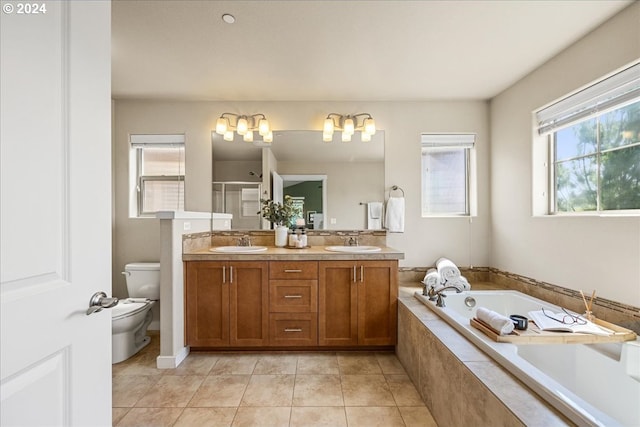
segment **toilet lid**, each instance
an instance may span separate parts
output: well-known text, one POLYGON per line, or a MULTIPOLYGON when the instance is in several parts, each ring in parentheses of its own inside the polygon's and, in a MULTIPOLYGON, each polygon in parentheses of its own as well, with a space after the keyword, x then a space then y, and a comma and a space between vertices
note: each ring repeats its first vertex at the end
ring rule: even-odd
POLYGON ((149 303, 145 302, 146 303, 132 302, 127 302, 127 300, 119 301, 118 304, 111 309, 112 319, 116 319, 125 317, 133 315, 143 310, 147 307, 149 303))

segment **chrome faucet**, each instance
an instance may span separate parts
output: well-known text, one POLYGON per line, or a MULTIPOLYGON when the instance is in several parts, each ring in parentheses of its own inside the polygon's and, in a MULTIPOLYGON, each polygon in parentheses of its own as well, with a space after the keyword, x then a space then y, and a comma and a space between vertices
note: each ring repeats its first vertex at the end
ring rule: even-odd
POLYGON ((351 236, 349 239, 345 239, 345 246, 359 246, 359 244, 358 237, 351 236))
POLYGON ((450 285, 439 289, 436 291, 433 287, 429 289, 427 294, 430 301, 436 300, 436 307, 446 307, 444 300, 447 296, 443 294, 443 291, 451 289, 455 289, 457 293, 461 293, 462 289, 457 286, 450 285))
POLYGON ((252 246, 252 244, 251 237, 247 235, 240 237, 237 242, 237 246, 244 246, 242 247, 250 246, 248 247, 252 246))

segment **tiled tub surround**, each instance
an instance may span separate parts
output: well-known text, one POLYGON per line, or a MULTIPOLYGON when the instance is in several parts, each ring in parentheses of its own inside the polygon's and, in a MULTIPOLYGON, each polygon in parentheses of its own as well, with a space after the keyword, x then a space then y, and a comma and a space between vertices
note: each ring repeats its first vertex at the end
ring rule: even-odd
MULTIPOLYGON (((439 426, 556 426, 574 425, 570 421, 549 405, 541 398, 471 343, 434 313, 413 297, 413 293, 420 289, 414 282, 400 287, 398 330, 398 342, 396 354, 439 426)), ((474 288, 492 288, 490 283, 473 283, 474 288)))
MULTIPOLYGON (((461 274, 471 282, 474 290, 473 283, 490 283, 493 289, 500 289, 515 290, 565 308, 578 313, 583 313, 585 309, 583 300, 578 290, 577 291, 493 268, 485 267, 461 268, 461 274)), ((593 304, 593 312, 598 318, 634 331, 636 334, 640 335, 640 308, 602 298, 597 295, 593 304)), ((424 277, 428 268, 407 268, 399 267, 399 283, 419 283, 424 277)), ((584 289, 585 296, 590 296, 592 289, 584 289)))

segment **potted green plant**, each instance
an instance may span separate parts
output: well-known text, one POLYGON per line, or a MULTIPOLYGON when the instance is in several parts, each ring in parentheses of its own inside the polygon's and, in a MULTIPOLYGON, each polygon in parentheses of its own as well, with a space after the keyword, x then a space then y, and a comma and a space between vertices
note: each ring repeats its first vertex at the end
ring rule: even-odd
POLYGON ((301 216, 301 211, 300 207, 295 205, 291 196, 285 195, 283 203, 275 202, 270 199, 261 199, 262 207, 262 217, 273 223, 275 230, 275 245, 279 247, 285 246, 287 242, 287 230, 293 224, 294 219, 301 216))

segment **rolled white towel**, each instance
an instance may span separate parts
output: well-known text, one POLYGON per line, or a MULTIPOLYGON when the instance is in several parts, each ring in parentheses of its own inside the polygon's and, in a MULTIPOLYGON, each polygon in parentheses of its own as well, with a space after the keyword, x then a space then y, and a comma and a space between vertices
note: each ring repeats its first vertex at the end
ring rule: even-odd
POLYGON ((424 284, 429 288, 434 288, 440 284, 440 276, 438 272, 435 268, 430 268, 427 272, 422 282, 424 284))
POLYGON ((460 288, 464 291, 472 289, 468 281, 464 276, 461 276, 450 280, 443 284, 446 286, 452 285, 460 288))
POLYGON ((506 335, 511 333, 514 329, 514 325, 511 319, 496 312, 483 307, 479 307, 476 312, 476 317, 491 327, 495 331, 502 335, 506 335))
POLYGON ((437 270, 440 275, 441 279, 441 283, 444 283, 450 280, 461 276, 460 272, 457 266, 450 260, 446 258, 442 257, 436 261, 436 266, 437 270))

